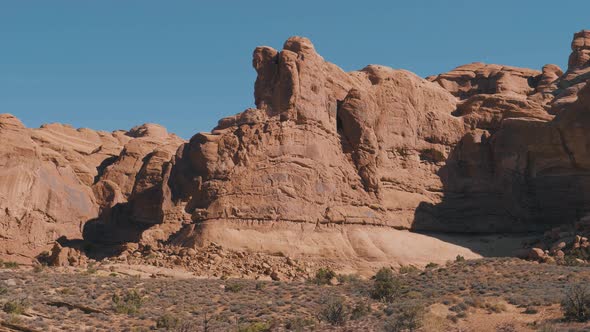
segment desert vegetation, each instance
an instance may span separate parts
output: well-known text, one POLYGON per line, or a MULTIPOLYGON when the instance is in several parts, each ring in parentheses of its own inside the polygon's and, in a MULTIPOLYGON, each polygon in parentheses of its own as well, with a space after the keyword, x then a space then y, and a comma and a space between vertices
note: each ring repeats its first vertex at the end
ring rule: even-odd
POLYGON ((535 263, 514 259, 482 259, 450 262, 446 265, 400 271, 385 267, 377 271, 373 277, 364 279, 354 275, 340 275, 328 268, 320 269, 306 281, 294 282, 230 279, 206 279, 138 278, 95 266, 96 272, 90 274, 83 268, 74 273, 47 267, 34 274, 26 268, 0 270, 0 318, 4 326, 15 326, 35 331, 139 331, 356 331, 464 331, 493 316, 492 331, 557 331, 565 327, 569 330, 584 327, 590 316, 590 293, 585 285, 590 281, 590 269, 585 267, 535 263))

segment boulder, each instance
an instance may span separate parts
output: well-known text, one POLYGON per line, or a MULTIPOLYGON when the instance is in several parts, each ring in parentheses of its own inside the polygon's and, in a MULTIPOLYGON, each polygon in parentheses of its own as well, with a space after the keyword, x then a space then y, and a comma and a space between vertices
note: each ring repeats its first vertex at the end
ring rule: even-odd
POLYGON ((542 249, 538 248, 533 248, 529 250, 528 259, 541 262, 546 258, 546 254, 545 253, 542 249))

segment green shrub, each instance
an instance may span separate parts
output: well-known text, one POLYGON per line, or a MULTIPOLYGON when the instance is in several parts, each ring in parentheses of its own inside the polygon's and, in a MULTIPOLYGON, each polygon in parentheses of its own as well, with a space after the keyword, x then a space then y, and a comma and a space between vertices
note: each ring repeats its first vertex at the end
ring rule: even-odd
POLYGON ((586 286, 582 285, 575 285, 568 289, 564 298, 561 303, 561 307, 564 314, 565 320, 570 321, 586 322, 586 321, 590 320, 590 292, 586 286))
POLYGON ((461 255, 457 255, 455 261, 456 262, 465 262, 465 258, 461 255))
POLYGON ((402 289, 402 285, 400 281, 395 277, 392 269, 388 268, 383 268, 378 271, 374 278, 373 287, 371 291, 371 297, 374 299, 387 302, 393 302, 394 298, 399 295, 402 289))
POLYGON ((156 327, 159 328, 163 328, 168 330, 173 329, 174 329, 180 326, 180 320, 176 317, 170 314, 164 314, 164 315, 158 318, 156 322, 156 327))
POLYGON ((320 268, 316 273, 314 278, 310 281, 318 285, 325 285, 330 284, 332 279, 336 277, 337 275, 334 271, 328 268, 320 268))
POLYGON ((135 290, 131 290, 123 293, 122 295, 116 294, 112 295, 112 301, 114 306, 115 312, 122 314, 127 314, 129 315, 138 313, 142 306, 143 302, 142 296, 135 290))
POLYGON ((0 295, 6 295, 8 292, 8 288, 4 287, 5 286, 0 286, 0 295))
POLYGON ((397 313, 393 315, 385 322, 384 329, 387 332, 415 331, 421 327, 424 313, 424 311, 422 307, 415 305, 407 306, 401 308, 397 313))
POLYGON ((27 310, 29 306, 29 305, 27 301, 23 299, 14 299, 16 300, 11 300, 5 303, 3 307, 4 312, 9 314, 20 315, 24 314, 27 310))
POLYGON ((347 313, 347 309, 345 303, 344 298, 334 295, 330 295, 324 300, 318 316, 319 321, 326 321, 332 325, 337 326, 341 326, 345 324, 346 320, 347 313))
POLYGON ((225 287, 225 291, 228 292, 234 293, 238 293, 243 289, 243 285, 237 283, 234 283, 230 284, 226 284, 225 287))

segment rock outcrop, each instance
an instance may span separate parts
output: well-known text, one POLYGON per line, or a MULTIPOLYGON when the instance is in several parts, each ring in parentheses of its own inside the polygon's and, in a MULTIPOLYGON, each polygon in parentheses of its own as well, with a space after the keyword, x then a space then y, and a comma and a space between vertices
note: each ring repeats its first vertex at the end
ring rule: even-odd
MULTIPOLYGON (((148 190, 148 183, 157 183, 160 179, 150 173, 150 169, 157 169, 156 155, 173 144, 175 150, 182 142, 177 136, 165 134, 156 136, 147 131, 133 130, 129 132, 117 131, 110 133, 85 129, 75 129, 66 125, 52 124, 36 129, 28 129, 14 116, 3 113, 0 117, 0 138, 3 142, 0 151, 0 234, 1 238, 0 255, 10 255, 16 257, 31 257, 51 248, 58 238, 80 239, 85 222, 98 217, 103 209, 125 201, 134 193, 136 197, 148 190), (131 154, 134 158, 122 173, 127 181, 111 182, 114 177, 110 177, 131 154), (119 189, 120 187, 129 188, 129 192, 119 189)), ((162 128, 149 124, 147 127, 162 128)))
POLYGON ((146 246, 175 245, 208 247, 213 241, 232 251, 261 251, 383 263, 400 254, 399 230, 455 232, 509 232, 539 230, 577 220, 590 210, 588 173, 590 165, 586 128, 590 128, 590 90, 585 83, 588 64, 587 31, 575 34, 567 73, 552 64, 539 70, 475 63, 424 80, 410 72, 374 65, 348 73, 321 58, 308 38, 291 37, 279 51, 269 47, 255 48, 252 64, 257 73, 254 95, 256 107, 220 120, 211 133, 198 133, 186 143, 157 125, 145 125, 126 132, 103 133, 51 125, 38 129, 27 129, 11 116, 0 117, 0 135, 7 143, 0 159, 6 166, 0 183, 8 197, 1 199, 3 234, 16 244, 24 240, 16 234, 30 228, 28 241, 33 247, 53 241, 57 236, 79 237, 82 230, 85 240, 107 244, 139 242, 146 246), (48 233, 49 225, 62 224, 55 233, 48 233))
MULTIPOLYGON (((442 88, 407 71, 372 65, 356 72, 346 73, 321 58, 309 40, 296 37, 288 40, 280 52, 264 46, 254 51, 254 66, 258 73, 255 92, 257 108, 220 121, 212 133, 199 133, 187 143, 176 160, 171 177, 174 199, 187 202, 186 211, 192 215, 193 231, 180 235, 191 243, 204 244, 208 241, 218 241, 233 248, 270 249, 292 252, 298 247, 301 252, 344 251, 352 257, 367 244, 373 246, 382 240, 370 239, 383 226, 406 229, 411 228, 415 211, 422 202, 441 202, 442 183, 436 173, 464 132, 463 122, 452 114, 456 107, 456 99, 442 88), (368 237, 364 241, 350 237, 368 237)), ((376 248, 370 255, 385 256, 382 249, 376 248)))
POLYGON ((578 93, 586 84, 590 77, 590 30, 583 30, 574 34, 574 37, 571 46, 572 52, 570 55, 568 63, 568 70, 555 81, 557 89, 552 93, 556 96, 551 105, 550 113, 557 114, 566 109, 577 100, 578 93))

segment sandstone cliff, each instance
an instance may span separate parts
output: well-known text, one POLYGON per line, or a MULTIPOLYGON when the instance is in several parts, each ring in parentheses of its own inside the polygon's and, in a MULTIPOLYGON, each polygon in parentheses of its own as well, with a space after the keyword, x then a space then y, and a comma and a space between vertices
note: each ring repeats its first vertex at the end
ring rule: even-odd
POLYGON ((52 125, 37 129, 26 129, 12 116, 1 117, 0 135, 6 143, 0 159, 6 165, 1 179, 2 235, 7 238, 6 249, 26 242, 32 252, 61 236, 76 238, 83 232, 86 240, 109 244, 134 242, 207 246, 211 241, 235 249, 386 262, 412 244, 402 242, 395 229, 450 232, 512 232, 537 230, 577 220, 590 210, 588 171, 590 164, 585 128, 590 128, 590 88, 585 88, 588 67, 587 30, 575 34, 567 72, 551 64, 539 70, 475 63, 424 79, 406 71, 375 65, 348 73, 323 59, 309 40, 299 37, 289 38, 280 51, 266 46, 254 49, 253 66, 257 73, 254 95, 256 107, 220 120, 211 133, 198 133, 186 143, 156 125, 145 125, 126 132, 104 133, 52 125))
POLYGON ((0 117, 0 138, 2 142, 0 153, 0 216, 1 255, 11 255, 31 257, 53 247, 53 242, 60 238, 80 239, 86 222, 99 216, 102 211, 125 201, 133 194, 138 195, 145 190, 142 182, 148 175, 142 177, 141 170, 149 167, 149 160, 144 161, 145 157, 154 155, 159 150, 171 150, 164 159, 168 162, 173 151, 183 142, 177 136, 167 134, 163 128, 155 125, 145 125, 128 132, 118 131, 110 133, 70 127, 53 123, 37 129, 27 129, 17 118, 4 113, 0 117), (160 135, 152 134, 155 129, 160 135))

